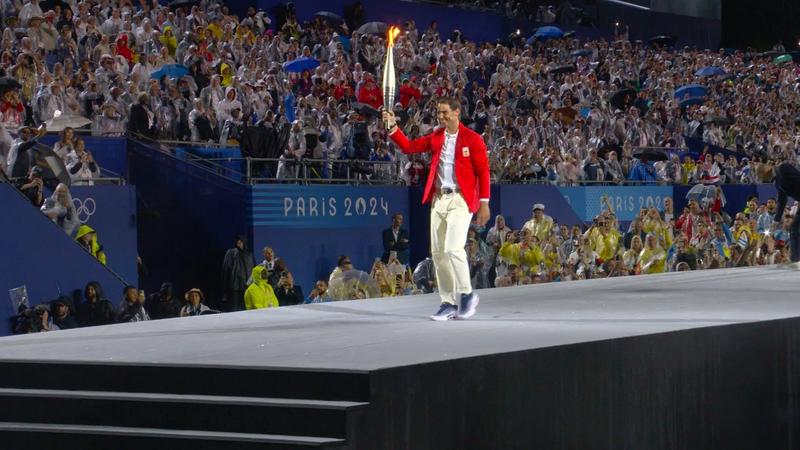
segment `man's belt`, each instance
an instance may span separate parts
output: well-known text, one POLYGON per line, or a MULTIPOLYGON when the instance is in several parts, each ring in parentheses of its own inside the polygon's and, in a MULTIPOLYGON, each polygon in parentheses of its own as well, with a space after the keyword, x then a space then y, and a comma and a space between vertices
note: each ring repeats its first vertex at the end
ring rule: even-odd
POLYGON ((457 188, 441 188, 437 190, 440 195, 446 195, 451 194, 458 193, 461 191, 457 188))

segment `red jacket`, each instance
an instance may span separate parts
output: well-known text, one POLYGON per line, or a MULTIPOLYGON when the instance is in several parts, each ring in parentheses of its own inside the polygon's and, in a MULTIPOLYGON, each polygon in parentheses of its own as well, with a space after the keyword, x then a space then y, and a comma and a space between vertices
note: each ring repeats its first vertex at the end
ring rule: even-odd
MULTIPOLYGON (((479 208, 481 199, 490 199, 490 177, 487 150, 484 142, 479 134, 459 123, 458 135, 456 139, 454 159, 455 163, 454 178, 471 212, 476 212, 479 208)), ((423 203, 431 202, 434 192, 441 152, 444 142, 444 128, 442 127, 425 136, 410 141, 399 128, 389 136, 405 154, 431 152, 432 158, 423 198, 423 203)))

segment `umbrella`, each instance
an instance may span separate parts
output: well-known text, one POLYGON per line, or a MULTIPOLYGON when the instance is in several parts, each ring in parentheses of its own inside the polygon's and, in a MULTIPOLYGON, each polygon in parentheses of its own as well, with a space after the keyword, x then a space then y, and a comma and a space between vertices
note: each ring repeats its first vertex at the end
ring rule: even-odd
POLYGON ((674 98, 679 99, 690 97, 704 97, 707 95, 708 91, 706 87, 698 84, 691 84, 682 86, 675 90, 674 98))
POLYGON ((332 12, 328 11, 319 11, 314 14, 315 17, 319 17, 327 22, 332 25, 338 25, 344 22, 343 21, 342 17, 332 12))
POLYGON ((560 28, 553 26, 542 26, 537 29, 533 36, 535 38, 544 39, 555 38, 559 38, 564 37, 564 32, 560 28))
POLYGON ((588 56, 592 55, 592 51, 588 49, 578 49, 570 53, 570 56, 575 57, 588 56))
POLYGON ((361 115, 369 118, 373 118, 381 116, 381 113, 371 105, 365 103, 353 102, 351 105, 351 109, 357 112, 361 115))
POLYGON ((732 120, 727 117, 722 116, 718 116, 711 119, 705 122, 705 124, 710 124, 722 126, 732 125, 732 120))
POLYGON ((15 79, 11 77, 0 77, 0 95, 4 94, 11 90, 19 89, 23 86, 15 79))
POLYGON ((613 108, 622 110, 626 110, 633 102, 636 96, 636 92, 630 88, 624 88, 616 92, 610 97, 609 102, 613 108))
POLYGON ((783 54, 774 58, 773 63, 777 64, 781 64, 786 62, 790 62, 793 60, 792 59, 791 55, 787 54, 783 54))
POLYGON ((560 123, 568 125, 572 124, 577 114, 576 110, 570 107, 563 107, 558 109, 554 113, 556 118, 560 123))
POLYGON ((601 159, 606 159, 607 154, 612 151, 616 152, 618 156, 622 154, 622 148, 619 144, 611 143, 607 143, 598 149, 598 157, 603 158, 601 159))
POLYGON ((287 62, 283 64, 283 69, 287 72, 302 72, 315 69, 316 67, 320 66, 320 62, 317 59, 309 57, 301 57, 294 60, 287 62))
POLYGON ((725 70, 719 67, 713 66, 709 66, 700 69, 695 72, 695 75, 701 77, 708 77, 712 76, 725 75, 727 74, 725 70))
MULTIPOLYGON (((694 200, 702 205, 706 201, 713 201, 717 195, 717 187, 714 185, 709 185, 697 184, 688 191, 685 197, 688 200, 694 200)), ((725 205, 726 201, 724 194, 725 193, 720 191, 721 201, 723 206, 725 205)))
POLYGON ((92 120, 79 115, 64 114, 60 111, 56 110, 53 118, 45 122, 48 131, 55 132, 63 131, 66 127, 75 128, 80 128, 91 124, 92 120))
POLYGON ((190 70, 186 66, 178 64, 170 64, 162 67, 162 68, 151 73, 151 78, 159 80, 164 76, 174 79, 182 77, 188 74, 190 70))
POLYGON ((673 36, 664 35, 652 36, 647 42, 651 45, 656 46, 669 47, 674 45, 677 39, 673 36))
POLYGON ((551 69, 550 69, 549 73, 554 74, 561 74, 572 73, 576 72, 576 67, 572 64, 568 64, 566 65, 558 66, 551 69))
POLYGON ((657 149, 651 148, 645 148, 640 151, 633 154, 633 158, 644 159, 651 161, 664 161, 668 160, 668 156, 666 152, 657 149))
POLYGON ((388 29, 388 25, 383 22, 368 22, 361 26, 356 31, 361 34, 385 34, 388 29))
POLYGON ((348 270, 333 278, 330 283, 328 292, 333 300, 347 300, 373 298, 379 298, 382 296, 377 281, 372 278, 368 273, 357 270, 348 270))
POLYGON ((703 97, 692 97, 681 100, 679 105, 681 108, 685 108, 689 106, 696 105, 702 105, 707 100, 703 97))
POLYGON ((42 179, 47 180, 58 180, 59 183, 63 183, 69 186, 71 183, 71 177, 65 165, 64 160, 55 153, 52 148, 41 145, 37 145, 33 150, 36 164, 43 169, 42 179))

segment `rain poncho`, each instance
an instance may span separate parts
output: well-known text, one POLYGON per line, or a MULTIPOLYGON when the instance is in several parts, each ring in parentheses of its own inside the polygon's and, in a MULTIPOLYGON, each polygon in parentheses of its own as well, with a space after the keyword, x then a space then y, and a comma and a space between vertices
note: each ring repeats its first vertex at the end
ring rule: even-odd
POLYGON ((67 234, 71 236, 76 227, 79 225, 78 215, 70 193, 65 184, 61 183, 50 197, 46 199, 40 210, 63 229, 67 234), (63 201, 59 201, 58 192, 62 189, 66 189, 65 197, 63 201))
POLYGON ((106 266, 106 256, 102 246, 98 243, 96 231, 87 225, 81 225, 78 229, 75 238, 76 241, 83 246, 86 245, 82 242, 82 238, 91 233, 91 239, 86 250, 102 264, 106 266))
POLYGON ((252 269, 252 278, 253 282, 247 289, 244 296, 245 307, 249 310, 254 309, 261 309, 265 308, 278 307, 279 304, 272 287, 263 276, 267 269, 259 265, 252 269))
POLYGON ((172 31, 172 26, 165 26, 159 39, 162 44, 167 47, 169 54, 174 57, 177 46, 177 40, 172 31))

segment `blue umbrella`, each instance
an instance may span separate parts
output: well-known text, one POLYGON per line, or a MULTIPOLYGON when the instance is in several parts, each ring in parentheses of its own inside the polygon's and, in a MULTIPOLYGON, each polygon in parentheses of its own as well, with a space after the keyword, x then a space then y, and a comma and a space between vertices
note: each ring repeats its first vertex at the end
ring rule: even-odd
POLYGON ((708 91, 706 87, 702 85, 696 84, 688 84, 690 85, 685 85, 675 90, 674 96, 676 99, 680 99, 688 97, 704 97, 707 95, 708 91))
POLYGON ((283 64, 283 69, 287 72, 301 72, 314 69, 320 65, 320 63, 317 59, 308 57, 301 57, 283 64))
POLYGON ((351 43, 350 38, 343 36, 339 36, 338 38, 341 43, 342 43, 343 49, 347 52, 349 52, 351 48, 351 43))
POLYGON ((695 75, 699 77, 708 77, 721 75, 725 75, 727 74, 725 70, 719 67, 713 66, 709 66, 700 69, 695 72, 695 75))
POLYGON ((156 79, 160 79, 165 75, 170 78, 179 78, 184 76, 188 74, 189 70, 187 66, 176 64, 164 65, 161 69, 160 69, 151 73, 151 78, 156 79))
POLYGON ((704 103, 706 99, 703 97, 691 97, 680 101, 680 104, 679 104, 681 108, 685 108, 692 105, 700 105, 704 103))
POLYGON ((552 38, 559 38, 564 37, 564 32, 560 28, 553 26, 545 26, 538 28, 534 35, 529 38, 527 42, 528 44, 532 44, 534 40, 538 39, 542 40, 552 38))
POLYGON ((589 56, 593 53, 591 50, 587 49, 580 49, 578 50, 572 51, 570 55, 573 57, 589 56))

